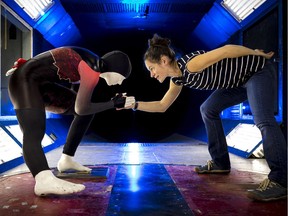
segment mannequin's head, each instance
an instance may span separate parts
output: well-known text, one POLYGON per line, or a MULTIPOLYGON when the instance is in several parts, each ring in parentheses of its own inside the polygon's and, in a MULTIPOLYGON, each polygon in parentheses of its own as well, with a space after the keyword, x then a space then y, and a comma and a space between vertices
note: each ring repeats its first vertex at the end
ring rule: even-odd
POLYGON ((101 71, 100 77, 104 78, 106 81, 108 85, 114 85, 118 84, 121 85, 123 81, 124 80, 130 76, 132 68, 130 60, 127 54, 124 53, 120 51, 116 50, 117 51, 112 51, 106 54, 99 59, 99 63, 100 73, 101 71))

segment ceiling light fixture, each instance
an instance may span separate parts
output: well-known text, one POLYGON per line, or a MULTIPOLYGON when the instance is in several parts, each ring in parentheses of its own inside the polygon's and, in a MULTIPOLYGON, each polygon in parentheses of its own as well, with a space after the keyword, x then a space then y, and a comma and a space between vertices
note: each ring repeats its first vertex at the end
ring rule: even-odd
POLYGON ((234 17, 240 22, 242 21, 252 13, 261 5, 267 0, 223 0, 221 3, 222 6, 234 17))
POLYGON ((43 16, 48 9, 54 4, 54 1, 52 0, 14 0, 32 19, 36 20, 41 16, 43 16))

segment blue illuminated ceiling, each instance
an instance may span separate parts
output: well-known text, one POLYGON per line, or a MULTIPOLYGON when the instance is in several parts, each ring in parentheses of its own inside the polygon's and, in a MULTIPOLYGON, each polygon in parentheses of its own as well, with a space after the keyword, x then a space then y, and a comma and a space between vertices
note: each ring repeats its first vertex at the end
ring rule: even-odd
POLYGON ((212 6, 215 0, 143 0, 111 0, 107 1, 99 0, 60 0, 60 1, 64 8, 71 16, 83 37, 88 38, 96 37, 100 35, 102 36, 108 33, 111 33, 123 31, 143 31, 163 33, 176 32, 180 35, 183 33, 190 32, 195 28, 202 18, 209 10, 212 6))

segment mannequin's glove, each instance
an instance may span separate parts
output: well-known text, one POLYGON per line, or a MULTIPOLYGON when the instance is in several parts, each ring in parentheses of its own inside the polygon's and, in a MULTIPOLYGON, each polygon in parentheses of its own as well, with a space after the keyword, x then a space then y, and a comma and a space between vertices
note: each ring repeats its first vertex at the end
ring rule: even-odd
POLYGON ((135 97, 131 96, 126 96, 126 93, 119 93, 111 99, 114 103, 114 107, 117 108, 125 108, 130 106, 135 103, 135 97))

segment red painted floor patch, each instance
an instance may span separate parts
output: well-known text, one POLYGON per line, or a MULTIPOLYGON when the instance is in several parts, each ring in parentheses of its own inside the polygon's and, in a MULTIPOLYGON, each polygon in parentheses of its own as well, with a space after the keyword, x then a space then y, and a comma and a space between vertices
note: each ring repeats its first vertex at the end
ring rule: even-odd
POLYGON ((199 175, 194 172, 194 166, 165 166, 171 177, 174 181, 184 198, 195 215, 216 216, 233 216, 256 216, 260 215, 265 216, 287 216, 287 200, 282 200, 266 203, 260 202, 256 202, 246 197, 246 193, 247 189, 253 189, 259 186, 257 185, 267 176, 262 174, 242 171, 232 170, 230 174, 226 175, 212 174, 205 174, 199 175))
POLYGON ((109 202, 110 194, 112 189, 117 167, 118 166, 109 166, 109 174, 108 178, 74 179, 66 179, 66 180, 77 183, 82 183, 86 186, 85 190, 77 194, 64 196, 55 196, 39 197, 34 194, 33 190, 35 182, 31 174, 27 173, 0 178, 1 183, 0 188, 0 215, 6 216, 13 215, 21 215, 25 216, 36 215, 62 216, 67 215, 89 215, 100 216, 105 215, 109 202))

